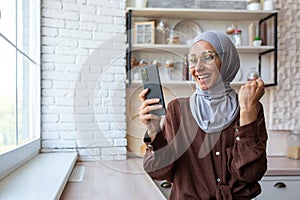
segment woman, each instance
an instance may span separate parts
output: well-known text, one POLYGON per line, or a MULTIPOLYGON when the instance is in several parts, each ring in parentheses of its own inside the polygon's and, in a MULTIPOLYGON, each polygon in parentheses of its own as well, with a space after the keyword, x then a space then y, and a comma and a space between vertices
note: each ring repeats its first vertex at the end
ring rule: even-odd
POLYGON ((267 169, 266 148, 267 134, 265 126, 263 108, 259 101, 264 93, 264 82, 260 79, 253 80, 248 82, 240 88, 238 96, 230 86, 230 83, 234 78, 240 66, 239 56, 235 47, 228 37, 223 33, 215 31, 209 31, 198 35, 190 49, 188 62, 190 72, 196 82, 196 91, 190 98, 179 98, 171 101, 168 106, 162 129, 160 126, 161 117, 149 114, 151 110, 161 109, 160 105, 154 105, 160 100, 156 99, 146 99, 147 88, 140 93, 142 104, 139 110, 140 119, 148 128, 144 140, 148 147, 144 159, 144 169, 154 179, 171 181, 173 185, 169 199, 173 200, 206 199, 239 199, 252 199, 262 191, 258 182, 262 177, 267 169))

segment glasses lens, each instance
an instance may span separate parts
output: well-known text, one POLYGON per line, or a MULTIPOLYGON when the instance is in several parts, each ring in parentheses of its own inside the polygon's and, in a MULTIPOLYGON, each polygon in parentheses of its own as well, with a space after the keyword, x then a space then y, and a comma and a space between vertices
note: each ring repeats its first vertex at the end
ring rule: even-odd
POLYGON ((203 52, 201 58, 205 64, 210 64, 214 63, 214 62, 216 58, 216 53, 210 50, 206 50, 208 51, 203 52))
POLYGON ((195 55, 190 55, 189 54, 188 59, 189 68, 194 68, 198 62, 198 60, 195 55))
POLYGON ((196 57, 196 55, 192 54, 188 56, 189 69, 190 68, 194 68, 200 60, 200 63, 209 64, 209 65, 214 63, 217 55, 216 54, 216 53, 210 50, 207 50, 203 52, 199 58, 196 57))

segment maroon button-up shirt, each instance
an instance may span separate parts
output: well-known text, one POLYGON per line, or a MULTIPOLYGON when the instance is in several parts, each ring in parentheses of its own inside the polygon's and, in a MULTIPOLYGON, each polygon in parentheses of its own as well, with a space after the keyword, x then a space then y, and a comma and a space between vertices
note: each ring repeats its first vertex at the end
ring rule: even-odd
POLYGON ((266 147, 267 135, 262 104, 258 103, 258 113, 257 120, 249 124, 243 126, 239 126, 239 115, 231 125, 220 133, 214 133, 208 134, 199 128, 191 113, 189 102, 189 98, 181 98, 171 101, 168 105, 167 112, 161 132, 158 133, 152 142, 146 133, 144 140, 148 146, 144 159, 144 170, 154 179, 171 181, 173 185, 169 199, 172 200, 208 200, 215 199, 219 200, 232 199, 251 199, 258 195, 261 191, 258 181, 262 178, 267 168, 266 147))

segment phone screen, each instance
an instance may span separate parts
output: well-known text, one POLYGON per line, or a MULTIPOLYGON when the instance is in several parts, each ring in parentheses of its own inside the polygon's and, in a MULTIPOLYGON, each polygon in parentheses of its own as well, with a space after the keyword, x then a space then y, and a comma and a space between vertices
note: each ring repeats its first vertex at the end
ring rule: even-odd
POLYGON ((160 115, 165 115, 166 113, 164 98, 161 84, 160 79, 159 72, 158 68, 156 64, 152 64, 141 68, 141 73, 144 89, 149 88, 149 90, 146 97, 148 99, 155 98, 159 98, 160 100, 159 104, 163 106, 163 108, 159 110, 150 111, 151 114, 160 115))

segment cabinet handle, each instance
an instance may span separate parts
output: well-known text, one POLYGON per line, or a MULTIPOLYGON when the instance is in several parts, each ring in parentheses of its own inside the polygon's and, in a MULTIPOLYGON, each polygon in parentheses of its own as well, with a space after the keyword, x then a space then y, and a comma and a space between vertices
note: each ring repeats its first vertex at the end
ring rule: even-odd
POLYGON ((172 186, 173 185, 169 182, 165 181, 166 182, 163 182, 160 186, 164 188, 168 188, 172 186))
POLYGON ((286 184, 282 182, 279 182, 275 183, 274 187, 279 188, 285 188, 286 186, 286 184))

